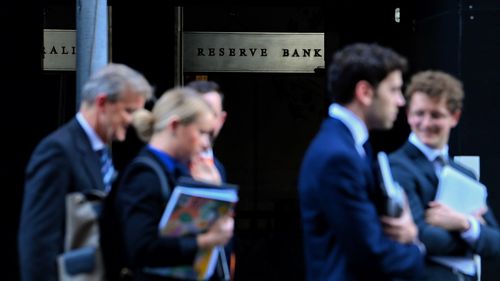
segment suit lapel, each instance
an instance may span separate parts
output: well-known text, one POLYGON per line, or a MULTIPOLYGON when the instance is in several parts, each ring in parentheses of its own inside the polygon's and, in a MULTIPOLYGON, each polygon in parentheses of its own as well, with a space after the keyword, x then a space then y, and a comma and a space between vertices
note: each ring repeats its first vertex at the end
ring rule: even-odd
POLYGON ((449 165, 454 168, 468 176, 475 180, 480 180, 476 177, 478 176, 471 170, 465 167, 460 165, 453 161, 454 160, 450 157, 449 161, 449 165))
POLYGON ((409 157, 415 165, 415 172, 418 178, 420 178, 421 184, 421 189, 422 195, 431 200, 434 199, 439 180, 435 172, 434 166, 418 148, 411 143, 407 142, 404 149, 409 157), (427 182, 428 184, 424 184, 427 182))
MULTIPOLYGON (((363 166, 362 170, 367 181, 368 190, 373 193, 375 184, 375 177, 374 173, 375 169, 374 163, 371 157, 364 157, 360 155, 355 146, 355 142, 354 138, 352 134, 346 125, 341 121, 335 118, 329 118, 327 122, 334 126, 335 138, 332 139, 339 139, 336 141, 342 141, 348 143, 351 149, 350 154, 360 159, 358 163, 363 166)), ((371 149, 366 153, 372 153, 371 149)))
POLYGON ((80 156, 81 165, 83 169, 82 169, 88 176, 91 180, 95 189, 104 190, 104 185, 101 179, 102 177, 100 170, 100 162, 97 153, 93 151, 87 136, 83 130, 75 119, 74 126, 71 128, 76 131, 74 135, 79 136, 74 139, 77 152, 80 156))

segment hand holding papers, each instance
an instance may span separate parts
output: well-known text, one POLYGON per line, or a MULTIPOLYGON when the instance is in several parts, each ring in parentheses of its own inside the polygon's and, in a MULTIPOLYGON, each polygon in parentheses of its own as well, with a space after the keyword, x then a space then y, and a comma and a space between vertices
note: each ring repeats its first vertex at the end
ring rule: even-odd
POLYGON ((383 194, 386 200, 384 213, 391 217, 398 217, 402 214, 404 205, 404 192, 397 182, 394 181, 392 175, 389 164, 387 154, 384 152, 379 152, 377 155, 381 179, 381 183, 383 194))
POLYGON ((459 212, 467 215, 472 214, 486 206, 487 191, 485 186, 479 182, 465 175, 459 171, 449 166, 445 166, 442 171, 438 188, 436 195, 436 200, 459 212))
MULTIPOLYGON (((175 188, 172 193, 159 224, 160 235, 176 237, 186 235, 203 233, 213 226, 219 218, 229 215, 233 212, 234 205, 238 200, 237 190, 236 186, 230 185, 217 186, 199 182, 189 179, 182 179, 175 188)), ((194 262, 193 266, 186 266, 163 268, 148 268, 148 272, 165 276, 169 276, 182 279, 197 280, 204 280, 208 278, 213 274, 216 264, 219 252, 219 247, 211 247, 207 249, 199 249, 194 262)), ((225 223, 221 222, 221 229, 225 227, 225 223)))
POLYGON ((418 230, 413 220, 412 214, 406 201, 406 196, 403 189, 394 180, 391 172, 387 155, 384 151, 377 154, 381 183, 380 183, 383 195, 385 200, 382 205, 385 216, 380 217, 384 227, 384 233, 396 241, 403 243, 416 243, 418 236, 418 230))

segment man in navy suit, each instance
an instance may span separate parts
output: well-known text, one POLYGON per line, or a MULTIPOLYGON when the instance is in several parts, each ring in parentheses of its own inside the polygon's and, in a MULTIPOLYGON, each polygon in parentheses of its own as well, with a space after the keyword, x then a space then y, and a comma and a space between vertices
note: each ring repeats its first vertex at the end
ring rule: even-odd
POLYGON ((132 112, 143 107, 146 100, 152 96, 152 87, 142 75, 126 66, 118 64, 110 64, 92 75, 83 88, 81 106, 75 118, 42 140, 34 150, 26 170, 24 196, 19 233, 20 268, 22 280, 58 280, 57 257, 62 253, 65 239, 65 196, 72 192, 83 192, 94 189, 106 191, 110 184, 109 177, 103 174, 111 175, 113 171, 112 165, 108 166, 105 174, 101 169, 100 158, 97 153, 110 145, 112 141, 123 141, 128 127, 132 120, 132 112))
POLYGON ((377 210, 380 193, 371 165, 371 151, 366 143, 369 129, 390 129, 397 116, 398 108, 405 103, 401 90, 403 84, 402 73, 406 67, 406 60, 392 50, 373 44, 354 44, 346 47, 335 54, 328 70, 328 83, 329 91, 334 102, 330 107, 329 114, 307 151, 302 164, 299 180, 299 192, 305 251, 306 277, 307 281, 334 281, 391 280, 395 278, 417 276, 423 269, 423 249, 419 247, 417 236, 418 232, 407 205, 400 217, 381 216, 377 210))
POLYGON ((407 119, 412 131, 406 143, 398 150, 389 156, 394 177, 406 191, 414 219, 418 226, 421 240, 427 248, 426 273, 422 280, 438 280, 442 281, 465 280, 477 280, 478 267, 473 258, 474 253, 483 257, 500 256, 500 230, 492 213, 487 208, 479 210, 473 214, 465 215, 434 200, 439 182, 439 175, 440 171, 446 163, 471 177, 475 177, 471 171, 453 162, 448 153, 448 142, 451 129, 457 125, 461 114, 462 102, 464 95, 461 83, 454 77, 446 73, 438 71, 424 71, 414 75, 406 91, 408 103, 407 114, 407 119))

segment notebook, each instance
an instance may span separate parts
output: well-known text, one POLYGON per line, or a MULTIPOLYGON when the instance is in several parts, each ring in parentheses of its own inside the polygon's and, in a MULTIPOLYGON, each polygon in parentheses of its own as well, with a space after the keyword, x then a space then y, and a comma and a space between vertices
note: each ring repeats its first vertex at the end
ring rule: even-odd
POLYGON ((436 201, 440 202, 464 214, 471 214, 486 206, 487 192, 486 188, 483 184, 448 165, 443 168, 440 177, 438 188, 436 195, 436 201))

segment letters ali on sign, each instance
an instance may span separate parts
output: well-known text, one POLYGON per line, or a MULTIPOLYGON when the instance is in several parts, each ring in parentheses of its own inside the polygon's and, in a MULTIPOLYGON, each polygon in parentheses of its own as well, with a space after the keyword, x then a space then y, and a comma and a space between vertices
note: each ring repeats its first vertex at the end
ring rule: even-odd
POLYGON ((44 29, 43 63, 43 70, 64 71, 72 71, 76 70, 76 30, 44 29))
POLYGON ((183 32, 183 67, 185 72, 262 72, 295 73, 313 73, 316 68, 324 68, 324 33, 246 33, 224 32, 183 32))

